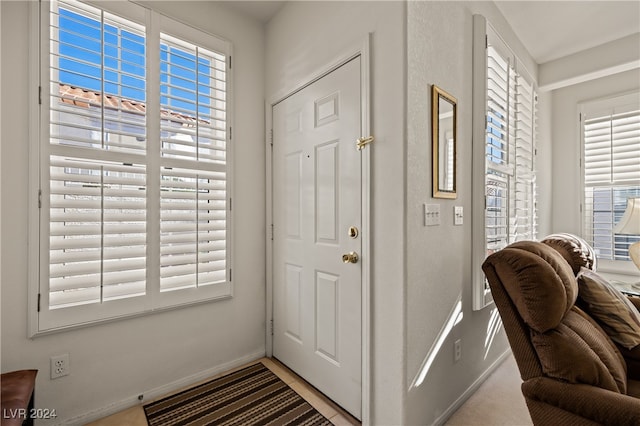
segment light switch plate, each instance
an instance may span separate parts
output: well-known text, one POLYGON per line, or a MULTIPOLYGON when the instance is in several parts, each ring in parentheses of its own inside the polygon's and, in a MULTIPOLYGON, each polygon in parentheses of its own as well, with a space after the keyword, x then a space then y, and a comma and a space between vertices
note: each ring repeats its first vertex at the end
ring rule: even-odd
POLYGON ((425 226, 437 226, 441 224, 440 217, 440 204, 426 204, 425 202, 424 206, 425 226))
POLYGON ((454 206, 454 225, 462 225, 463 223, 463 207, 461 206, 454 206))

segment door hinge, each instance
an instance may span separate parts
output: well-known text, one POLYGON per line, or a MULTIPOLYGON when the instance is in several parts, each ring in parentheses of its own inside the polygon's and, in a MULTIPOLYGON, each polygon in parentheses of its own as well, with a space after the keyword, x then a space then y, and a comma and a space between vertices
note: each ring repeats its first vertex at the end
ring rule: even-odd
POLYGON ((232 198, 229 198, 229 211, 232 211, 232 198))
POLYGON ((39 86, 38 89, 38 101, 39 105, 42 105, 42 86, 39 86))
POLYGON ((272 337, 274 334, 274 321, 272 318, 270 321, 270 333, 272 337))
POLYGON ((38 208, 42 208, 42 191, 40 188, 38 191, 38 208))
POLYGON ((270 144, 272 148, 273 146, 273 129, 271 129, 270 132, 270 144))
POLYGON ((232 127, 229 127, 229 138, 231 141, 232 137, 232 127))
POLYGON ((271 233, 270 238, 273 242, 274 238, 274 224, 271 224, 270 227, 271 233))
POLYGON ((229 280, 231 283, 232 279, 232 270, 230 267, 229 272, 229 280))
POLYGON ((229 69, 233 68, 232 67, 232 56, 229 56, 229 69))
POLYGON ((41 293, 38 293, 37 300, 37 312, 40 312, 41 308, 41 293))

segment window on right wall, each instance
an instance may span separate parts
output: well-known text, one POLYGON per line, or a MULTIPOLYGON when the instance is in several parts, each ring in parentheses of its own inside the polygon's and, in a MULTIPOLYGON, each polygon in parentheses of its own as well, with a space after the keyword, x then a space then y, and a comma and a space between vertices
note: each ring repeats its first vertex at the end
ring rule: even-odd
POLYGON ((486 257, 516 241, 537 239, 536 170, 535 164, 536 148, 537 94, 535 80, 505 41, 481 15, 474 15, 473 154, 473 308, 479 311, 493 301, 481 267, 486 257))
POLYGON ((613 232, 614 227, 620 220, 627 205, 627 199, 640 197, 640 91, 628 94, 586 102, 579 105, 582 143, 582 170, 583 186, 582 223, 583 237, 595 248, 600 268, 613 272, 624 272, 625 261, 629 261, 628 249, 631 244, 640 240, 640 236, 622 235, 613 232))

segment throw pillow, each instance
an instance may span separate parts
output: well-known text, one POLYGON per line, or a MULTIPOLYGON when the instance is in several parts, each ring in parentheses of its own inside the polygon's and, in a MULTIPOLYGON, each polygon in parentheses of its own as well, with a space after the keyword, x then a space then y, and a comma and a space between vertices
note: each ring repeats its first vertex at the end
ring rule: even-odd
POLYGON ((532 330, 532 342, 539 358, 543 372, 548 376, 574 383, 583 383, 622 393, 627 393, 627 386, 626 371, 624 361, 615 347, 608 339, 603 339, 595 325, 589 320, 579 314, 577 308, 573 308, 556 328, 541 334, 532 330))
POLYGON ((585 309, 602 327, 613 341, 625 348, 630 349, 640 344, 640 313, 628 299, 605 279, 596 273, 586 268, 582 267, 577 277, 579 285, 578 293, 585 305, 585 309))

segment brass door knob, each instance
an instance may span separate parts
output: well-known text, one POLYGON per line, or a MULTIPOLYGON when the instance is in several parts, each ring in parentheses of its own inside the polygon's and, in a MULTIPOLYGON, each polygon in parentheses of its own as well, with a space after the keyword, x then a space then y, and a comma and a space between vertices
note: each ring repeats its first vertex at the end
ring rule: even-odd
POLYGON ((352 263, 354 264, 358 262, 359 258, 357 254, 358 253, 352 252, 345 254, 342 257, 343 262, 346 263, 352 263))

